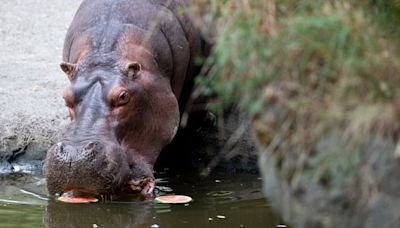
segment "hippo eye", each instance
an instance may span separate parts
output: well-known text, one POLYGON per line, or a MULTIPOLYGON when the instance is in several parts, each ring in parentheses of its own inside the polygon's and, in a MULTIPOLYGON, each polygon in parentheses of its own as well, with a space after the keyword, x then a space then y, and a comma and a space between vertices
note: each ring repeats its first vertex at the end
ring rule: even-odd
POLYGON ((126 91, 124 91, 120 93, 118 97, 118 105, 124 105, 129 102, 130 96, 129 98, 129 93, 126 91))

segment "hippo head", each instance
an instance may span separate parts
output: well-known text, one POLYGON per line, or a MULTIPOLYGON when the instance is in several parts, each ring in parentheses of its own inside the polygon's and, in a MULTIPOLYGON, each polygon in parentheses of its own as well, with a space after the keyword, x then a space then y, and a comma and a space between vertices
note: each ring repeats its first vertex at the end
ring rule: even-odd
POLYGON ((69 77, 71 84, 64 92, 64 99, 70 114, 71 122, 62 140, 48 150, 44 170, 50 194, 61 194, 72 191, 76 191, 98 195, 108 195, 134 191, 146 194, 152 194, 155 184, 153 173, 153 166, 162 148, 171 141, 176 133, 179 123, 179 114, 178 101, 171 88, 170 79, 159 70, 155 61, 146 52, 142 52, 139 59, 116 59, 105 55, 97 56, 93 55, 76 64, 62 63, 61 68, 69 77))

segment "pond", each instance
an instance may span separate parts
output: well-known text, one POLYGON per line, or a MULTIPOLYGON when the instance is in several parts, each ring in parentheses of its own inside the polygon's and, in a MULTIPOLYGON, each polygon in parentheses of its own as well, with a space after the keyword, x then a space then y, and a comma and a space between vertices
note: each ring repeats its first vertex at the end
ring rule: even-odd
POLYGON ((199 227, 203 228, 208 227, 286 227, 280 217, 275 214, 261 192, 261 180, 257 174, 233 174, 229 173, 215 174, 205 178, 201 178, 196 174, 189 173, 181 174, 168 174, 162 172, 158 174, 156 195, 171 194, 182 194, 190 196, 195 200, 190 203, 181 205, 159 204, 155 203, 151 200, 123 199, 87 204, 69 204, 47 198, 45 182, 44 178, 38 175, 26 174, 12 174, 0 176, 0 224, 1 228, 10 227, 85 227, 89 228, 104 227, 147 227, 151 228, 164 227, 188 227, 192 228, 199 227))

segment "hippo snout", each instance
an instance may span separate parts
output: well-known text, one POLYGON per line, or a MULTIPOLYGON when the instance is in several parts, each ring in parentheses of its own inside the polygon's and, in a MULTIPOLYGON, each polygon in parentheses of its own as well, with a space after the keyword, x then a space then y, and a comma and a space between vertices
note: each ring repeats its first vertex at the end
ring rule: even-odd
POLYGON ((54 151, 54 155, 61 163, 61 161, 66 162, 79 162, 88 161, 88 162, 92 161, 96 158, 96 154, 99 158, 100 157, 102 156, 104 152, 104 147, 98 142, 94 141, 88 143, 81 148, 79 149, 70 145, 60 142, 55 145, 54 151))
POLYGON ((88 193, 96 195, 108 195, 123 191, 132 190, 131 183, 141 183, 137 190, 153 191, 154 185, 154 178, 151 173, 143 172, 147 169, 140 168, 128 163, 126 152, 116 145, 102 143, 98 141, 91 141, 83 143, 75 144, 65 142, 60 142, 49 149, 45 163, 45 172, 49 193, 53 195, 62 194, 69 191, 76 191, 88 193), (133 177, 140 177, 139 179, 133 177))

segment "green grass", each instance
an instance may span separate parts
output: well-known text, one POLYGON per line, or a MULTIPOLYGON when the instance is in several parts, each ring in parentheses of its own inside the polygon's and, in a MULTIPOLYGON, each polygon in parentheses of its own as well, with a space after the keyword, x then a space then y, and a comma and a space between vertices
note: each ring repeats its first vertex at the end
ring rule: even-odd
POLYGON ((309 163, 307 159, 294 165, 292 171, 285 171, 291 179, 294 173, 312 170, 314 174, 323 177, 337 176, 337 163, 345 164, 346 168, 340 169, 348 173, 352 166, 358 162, 359 147, 364 139, 372 135, 383 135, 387 137, 393 137, 395 130, 390 124, 393 119, 400 86, 400 26, 400 0, 371 0, 367 1, 345 0, 340 1, 310 0, 254 0, 250 1, 232 0, 221 1, 211 0, 196 0, 202 8, 204 22, 216 26, 214 53, 207 61, 211 70, 206 78, 200 78, 196 81, 201 87, 204 94, 218 94, 218 109, 223 105, 237 102, 252 115, 255 121, 254 127, 262 144, 267 148, 274 139, 281 137, 281 143, 275 151, 285 160, 289 153, 297 153, 296 157, 310 158, 316 142, 332 133, 337 133, 343 145, 342 150, 333 150, 330 155, 318 162, 309 163), (282 127, 285 123, 289 126, 286 130, 282 127))

